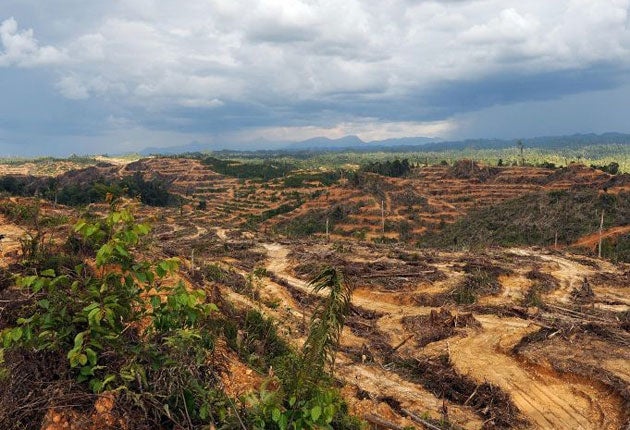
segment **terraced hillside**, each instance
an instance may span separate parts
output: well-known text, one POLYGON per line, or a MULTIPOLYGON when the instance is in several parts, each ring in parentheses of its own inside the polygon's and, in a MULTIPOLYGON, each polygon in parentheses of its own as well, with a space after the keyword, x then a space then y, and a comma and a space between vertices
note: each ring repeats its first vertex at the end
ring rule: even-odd
POLYGON ((600 189, 605 188, 612 194, 624 190, 625 181, 614 182, 611 176, 601 171, 579 165, 573 165, 566 169, 556 170, 528 167, 516 167, 488 168, 469 161, 462 161, 453 166, 433 166, 416 168, 408 178, 391 178, 373 174, 366 174, 328 190, 325 194, 283 217, 270 220, 269 224, 281 226, 280 231, 294 232, 297 225, 317 224, 318 228, 308 229, 304 233, 323 233, 326 217, 334 227, 334 234, 370 238, 387 237, 395 239, 413 239, 426 232, 438 229, 461 218, 473 210, 491 207, 499 203, 539 191, 555 191, 576 188, 600 189))
MULTIPOLYGON (((615 178, 602 171, 578 165, 556 170, 530 167, 487 167, 465 159, 452 166, 415 167, 407 177, 392 178, 371 173, 347 173, 340 178, 334 172, 323 170, 300 171, 294 170, 272 179, 241 178, 219 174, 200 159, 174 158, 146 158, 125 164, 99 163, 93 166, 69 171, 57 176, 57 187, 80 187, 95 181, 109 182, 140 173, 147 180, 156 179, 179 197, 179 205, 197 225, 209 221, 227 226, 246 226, 255 231, 262 229, 295 236, 326 233, 326 223, 333 236, 353 236, 367 239, 416 240, 424 233, 437 230, 460 219, 470 212, 538 191, 556 191, 578 188, 604 189, 612 195, 630 187, 623 175, 615 178)), ((40 188, 53 186, 44 178, 22 175, 19 180, 33 183, 25 188, 35 192, 40 188)), ((67 167, 62 162, 61 171, 67 167)))
POLYGON ((265 181, 236 178, 218 174, 199 160, 175 158, 144 159, 127 165, 120 174, 143 173, 147 178, 157 176, 168 181, 172 190, 190 204, 186 208, 192 222, 199 224, 207 220, 227 226, 247 225, 257 231, 261 229, 296 236, 326 233, 326 223, 332 236, 351 236, 367 239, 415 240, 426 232, 438 230, 460 219, 470 212, 532 193, 584 188, 595 190, 605 188, 611 195, 629 186, 624 180, 617 181, 607 173, 579 165, 557 170, 529 167, 486 167, 470 161, 461 161, 452 166, 431 166, 415 168, 407 178, 391 178, 369 173, 343 178, 327 186, 315 180, 304 181, 288 186, 292 179, 316 174, 320 171, 293 171, 285 177, 265 181))

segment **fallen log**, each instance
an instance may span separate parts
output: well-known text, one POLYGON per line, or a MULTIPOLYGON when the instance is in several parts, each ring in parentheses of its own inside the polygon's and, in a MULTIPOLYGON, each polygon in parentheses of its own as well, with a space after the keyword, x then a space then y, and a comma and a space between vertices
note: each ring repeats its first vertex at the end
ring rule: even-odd
POLYGON ((409 341, 409 340, 415 336, 415 334, 411 334, 402 341, 397 345, 393 348, 392 352, 394 352, 396 351, 409 341))
POLYGON ((410 411, 403 408, 403 409, 400 410, 405 414, 413 421, 419 424, 421 424, 427 428, 431 430, 441 430, 441 428, 434 425, 420 417, 416 414, 410 411))
POLYGON ((373 414, 367 414, 363 417, 366 421, 377 426, 381 428, 392 430, 404 430, 404 427, 373 414))
POLYGON ((558 310, 562 312, 568 313, 572 318, 596 321, 603 323, 611 323, 615 324, 616 321, 609 320, 596 315, 588 314, 570 309, 551 304, 546 304, 547 307, 558 310))

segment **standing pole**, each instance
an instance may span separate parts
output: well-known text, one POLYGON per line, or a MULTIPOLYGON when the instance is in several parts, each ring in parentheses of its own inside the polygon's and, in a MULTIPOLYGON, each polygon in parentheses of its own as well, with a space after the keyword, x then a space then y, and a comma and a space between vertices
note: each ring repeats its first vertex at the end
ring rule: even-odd
POLYGON ((325 225, 326 231, 326 238, 328 242, 329 240, 329 219, 327 216, 326 221, 326 227, 325 225))
POLYGON ((599 251, 597 252, 597 256, 602 259, 602 231, 604 228, 604 209, 602 209, 602 216, 599 221, 599 251))

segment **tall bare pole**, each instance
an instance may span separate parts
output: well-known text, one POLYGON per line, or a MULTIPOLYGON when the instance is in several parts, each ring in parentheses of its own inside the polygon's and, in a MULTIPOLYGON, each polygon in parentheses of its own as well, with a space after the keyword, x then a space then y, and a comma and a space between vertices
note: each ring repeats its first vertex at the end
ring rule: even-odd
POLYGON ((599 221, 599 248, 597 254, 598 258, 602 258, 602 231, 604 228, 604 209, 602 209, 602 216, 599 221))
POLYGON ((328 242, 329 240, 329 218, 326 218, 326 238, 328 242))

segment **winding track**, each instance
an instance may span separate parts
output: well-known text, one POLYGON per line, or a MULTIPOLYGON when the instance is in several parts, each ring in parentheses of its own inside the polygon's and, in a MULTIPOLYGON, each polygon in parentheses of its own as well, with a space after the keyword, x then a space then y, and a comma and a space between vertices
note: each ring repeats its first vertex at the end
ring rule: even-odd
MULTIPOLYGON (((510 354, 511 348, 525 336, 537 330, 537 327, 524 320, 513 318, 502 318, 491 315, 480 315, 475 317, 482 323, 482 329, 469 329, 466 336, 452 337, 442 342, 441 346, 448 349, 454 366, 460 373, 467 375, 480 382, 488 381, 509 393, 513 401, 535 428, 574 429, 616 429, 619 425, 621 407, 619 400, 602 388, 580 381, 554 374, 545 368, 526 365, 510 354)), ((439 400, 414 384, 404 381, 385 369, 365 366, 341 360, 338 373, 348 381, 362 380, 363 385, 385 395, 401 398, 408 404, 415 401, 410 387, 416 387, 422 395, 424 407, 442 404, 439 400), (427 394, 434 401, 426 402, 427 394)), ((431 308, 412 306, 401 306, 376 300, 374 295, 362 296, 360 290, 353 297, 353 303, 365 309, 386 314, 378 321, 378 326, 393 329, 399 337, 403 330, 401 316, 428 314, 431 308)), ((306 282, 289 274, 289 248, 279 244, 264 244, 268 257, 267 270, 306 293, 312 294, 306 282)), ((562 300, 568 292, 568 288, 591 270, 561 257, 535 254, 540 258, 558 266, 553 272, 565 285, 557 299, 562 300)), ((520 254, 534 255, 534 251, 513 250, 520 254)), ((478 423, 468 422, 465 428, 478 428, 478 423)), ((432 349, 441 347, 439 342, 432 349)))
POLYGON ((487 381, 498 386, 509 393, 515 404, 533 424, 536 428, 571 429, 617 429, 619 424, 617 413, 613 410, 606 410, 605 405, 618 403, 604 390, 579 381, 573 381, 530 366, 525 366, 510 354, 512 347, 526 335, 539 329, 526 321, 514 318, 501 318, 491 315, 479 315, 475 317, 482 323, 482 330, 470 332, 468 336, 451 338, 449 342, 450 356, 453 363, 460 373, 469 375, 480 382, 487 381))

